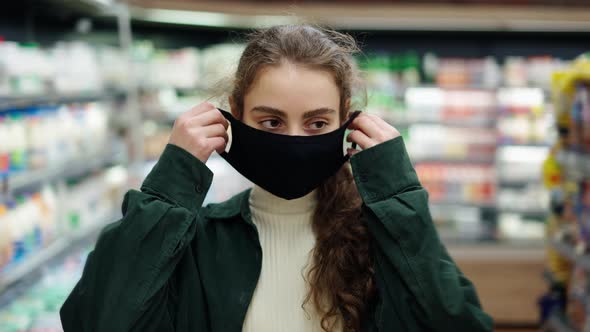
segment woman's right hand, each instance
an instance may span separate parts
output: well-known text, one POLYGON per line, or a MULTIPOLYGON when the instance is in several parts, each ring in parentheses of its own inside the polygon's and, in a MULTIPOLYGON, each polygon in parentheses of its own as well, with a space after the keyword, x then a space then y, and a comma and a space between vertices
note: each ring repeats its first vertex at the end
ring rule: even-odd
POLYGON ((208 160, 213 151, 220 153, 224 151, 228 140, 227 130, 228 126, 228 122, 218 109, 209 102, 203 102, 177 118, 174 124, 169 142, 187 151, 204 163, 208 160))

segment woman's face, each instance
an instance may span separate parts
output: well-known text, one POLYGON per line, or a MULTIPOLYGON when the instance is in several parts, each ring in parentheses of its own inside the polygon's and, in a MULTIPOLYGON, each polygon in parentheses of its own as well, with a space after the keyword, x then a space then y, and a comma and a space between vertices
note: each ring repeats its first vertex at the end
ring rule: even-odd
POLYGON ((303 136, 323 134, 333 131, 339 128, 341 121, 339 113, 340 105, 340 93, 331 73, 285 62, 278 66, 268 66, 261 69, 244 99, 244 113, 242 119, 244 123, 252 127, 278 134, 303 136))

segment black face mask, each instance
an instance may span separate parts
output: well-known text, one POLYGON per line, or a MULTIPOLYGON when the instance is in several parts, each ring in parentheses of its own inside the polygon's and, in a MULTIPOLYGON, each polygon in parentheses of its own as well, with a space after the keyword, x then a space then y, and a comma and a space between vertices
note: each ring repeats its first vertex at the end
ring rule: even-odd
POLYGON ((276 196, 289 200, 302 197, 314 190, 326 179, 336 173, 344 163, 348 160, 349 156, 343 152, 343 144, 345 131, 350 123, 361 111, 356 111, 350 117, 339 129, 326 134, 311 136, 293 136, 271 133, 253 128, 236 119, 228 112, 220 110, 231 124, 232 140, 229 152, 224 152, 220 155, 235 168, 238 172, 257 185, 276 196))

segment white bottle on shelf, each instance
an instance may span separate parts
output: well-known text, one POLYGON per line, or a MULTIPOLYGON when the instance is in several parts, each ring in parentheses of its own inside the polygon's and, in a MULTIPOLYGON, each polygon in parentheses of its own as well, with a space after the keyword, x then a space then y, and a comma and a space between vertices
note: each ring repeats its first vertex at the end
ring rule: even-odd
POLYGON ((9 154, 12 149, 12 142, 9 138, 8 125, 7 118, 0 116, 0 142, 3 142, 0 145, 0 180, 4 174, 8 172, 9 166, 9 154))
POLYGON ((22 227, 20 207, 13 201, 9 201, 7 207, 8 205, 8 212, 6 218, 8 221, 8 232, 12 249, 12 255, 9 264, 18 264, 23 260, 25 251, 24 238, 24 228, 22 227))
POLYGON ((4 268, 10 261, 12 255, 9 227, 7 216, 8 211, 6 206, 0 203, 0 274, 4 268))
POLYGON ((11 163, 11 169, 20 171, 26 169, 26 160, 27 142, 26 131, 23 118, 22 116, 16 116, 11 118, 7 123, 8 131, 8 142, 12 142, 9 144, 11 163))
POLYGON ((40 204, 42 204, 41 211, 42 215, 41 224, 41 228, 43 235, 43 245, 45 246, 49 243, 54 241, 58 235, 57 212, 57 197, 55 191, 49 186, 45 186, 40 193, 40 204))

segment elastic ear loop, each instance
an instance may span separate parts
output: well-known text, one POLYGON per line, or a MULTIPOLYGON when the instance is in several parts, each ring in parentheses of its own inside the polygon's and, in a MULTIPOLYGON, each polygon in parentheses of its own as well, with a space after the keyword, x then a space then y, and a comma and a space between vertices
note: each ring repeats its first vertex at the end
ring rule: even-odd
MULTIPOLYGON (((361 111, 359 110, 353 112, 347 121, 346 126, 348 127, 349 124, 359 115, 360 115, 361 111)), ((353 149, 356 149, 357 145, 355 142, 352 142, 352 145, 351 145, 353 149)))

